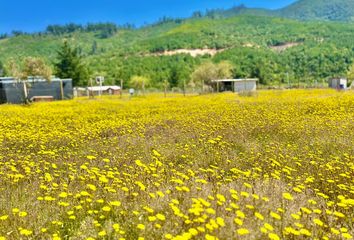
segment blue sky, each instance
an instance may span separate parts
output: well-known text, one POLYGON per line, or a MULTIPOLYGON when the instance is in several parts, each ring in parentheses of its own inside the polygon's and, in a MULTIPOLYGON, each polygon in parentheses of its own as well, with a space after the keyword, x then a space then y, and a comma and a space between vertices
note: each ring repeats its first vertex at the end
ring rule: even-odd
POLYGON ((30 32, 43 30, 48 24, 64 24, 70 22, 80 23, 95 22, 103 22, 107 21, 122 24, 127 22, 139 25, 153 22, 162 16, 179 17, 185 17, 189 16, 195 11, 216 8, 229 8, 242 3, 249 7, 258 7, 275 9, 280 8, 294 2, 294 0, 269 0, 265 1, 253 0, 144 0, 130 0, 126 1, 114 0, 1 0, 0 29, 0 33, 9 32, 13 30, 18 30, 30 32))

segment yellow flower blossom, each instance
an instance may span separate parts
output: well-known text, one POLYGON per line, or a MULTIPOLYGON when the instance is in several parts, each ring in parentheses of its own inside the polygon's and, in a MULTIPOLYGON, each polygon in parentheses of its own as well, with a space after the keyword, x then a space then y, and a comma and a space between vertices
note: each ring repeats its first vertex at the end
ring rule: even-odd
POLYGON ((237 229, 237 234, 243 236, 241 235, 246 235, 250 233, 248 229, 244 228, 239 228, 241 229, 237 229))
POLYGON ((143 224, 139 224, 138 223, 137 228, 141 230, 145 230, 145 225, 143 224))

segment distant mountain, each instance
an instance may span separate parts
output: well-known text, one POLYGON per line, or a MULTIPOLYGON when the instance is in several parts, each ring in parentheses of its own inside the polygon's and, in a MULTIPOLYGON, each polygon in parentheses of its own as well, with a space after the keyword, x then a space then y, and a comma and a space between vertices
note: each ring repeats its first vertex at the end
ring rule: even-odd
POLYGON ((276 13, 273 11, 268 9, 258 8, 249 8, 242 4, 243 5, 236 6, 229 9, 221 9, 207 10, 206 14, 206 17, 215 18, 225 17, 227 18, 240 15, 245 15, 264 16, 274 16, 276 13))
POLYGON ((256 8, 248 8, 243 5, 237 6, 230 9, 224 10, 211 10, 207 12, 207 16, 216 18, 221 17, 228 17, 240 15, 268 16, 290 18, 301 20, 328 21, 354 21, 354 0, 299 0, 292 4, 281 9, 276 10, 272 10, 256 8))
POLYGON ((316 20, 339 21, 354 21, 354 0, 300 0, 282 9, 274 11, 275 15, 283 17, 299 19, 300 20, 316 20))

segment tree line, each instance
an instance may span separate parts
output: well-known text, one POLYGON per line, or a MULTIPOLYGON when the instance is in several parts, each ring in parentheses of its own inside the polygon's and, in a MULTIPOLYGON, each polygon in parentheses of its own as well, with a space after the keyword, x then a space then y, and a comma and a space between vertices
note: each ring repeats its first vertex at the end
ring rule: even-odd
POLYGON ((122 25, 118 25, 114 23, 110 22, 103 23, 92 23, 82 24, 70 23, 62 25, 58 24, 48 25, 45 30, 40 32, 30 33, 18 30, 13 30, 10 34, 6 33, 0 33, 0 40, 6 38, 27 35, 35 36, 48 35, 60 36, 77 32, 96 33, 97 38, 108 38, 113 36, 121 29, 134 29, 136 28, 134 24, 127 23, 122 25))
POLYGON ((68 34, 76 32, 93 32, 98 33, 98 37, 103 38, 107 38, 111 37, 117 33, 119 28, 119 26, 114 23, 89 23, 85 25, 78 24, 72 23, 68 23, 70 24, 60 25, 48 25, 45 31, 46 34, 51 34, 57 36, 68 34))
POLYGON ((259 78, 261 84, 266 85, 289 84, 296 85, 302 83, 312 84, 323 81, 330 77, 342 77, 347 76, 350 81, 354 81, 354 62, 344 53, 334 49, 326 51, 305 48, 301 51, 290 51, 283 55, 252 49, 232 49, 221 53, 212 58, 205 56, 194 58, 186 54, 173 56, 149 57, 130 57, 98 68, 90 63, 83 57, 78 48, 72 47, 66 40, 57 52, 57 56, 54 62, 48 63, 39 57, 27 57, 22 60, 12 58, 4 63, 0 61, 0 76, 11 76, 21 80, 31 77, 51 78, 52 74, 61 78, 72 78, 74 86, 86 86, 90 84, 89 80, 99 75, 105 76, 108 84, 116 84, 123 78, 126 87, 133 87, 139 89, 152 88, 167 89, 165 88, 194 89, 202 89, 213 86, 213 80, 228 78, 259 78))

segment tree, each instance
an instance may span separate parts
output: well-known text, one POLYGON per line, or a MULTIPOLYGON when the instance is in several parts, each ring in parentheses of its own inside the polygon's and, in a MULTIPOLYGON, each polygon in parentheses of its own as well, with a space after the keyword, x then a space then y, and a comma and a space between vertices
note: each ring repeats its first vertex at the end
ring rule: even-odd
POLYGON ((24 96, 24 100, 27 104, 29 102, 28 95, 28 82, 23 80, 27 80, 29 77, 33 77, 34 79, 43 78, 49 81, 50 81, 52 73, 52 72, 51 68, 47 65, 45 63, 42 59, 33 57, 26 57, 21 64, 18 64, 18 61, 13 60, 15 59, 10 59, 7 63, 7 64, 6 68, 8 73, 14 77, 18 82, 22 81, 23 87, 24 96))
POLYGON ((200 11, 195 11, 194 13, 193 11, 192 18, 202 18, 203 17, 203 13, 200 11))
POLYGON ((4 39, 8 38, 8 34, 4 33, 0 34, 0 40, 3 39, 4 39))
POLYGON ((151 80, 147 77, 143 76, 135 76, 137 75, 133 76, 132 77, 130 81, 130 85, 135 88, 143 91, 144 94, 145 92, 145 87, 147 87, 149 85, 150 81, 151 80))
POLYGON ((228 61, 223 61, 216 65, 217 69, 217 77, 221 79, 221 78, 226 79, 231 78, 233 75, 233 65, 228 61))
POLYGON ((164 93, 164 97, 168 96, 167 95, 167 90, 170 84, 168 81, 169 80, 165 80, 163 81, 164 93))
POLYGON ((51 68, 47 65, 46 64, 42 59, 33 57, 28 57, 24 59, 23 67, 21 77, 23 79, 27 79, 30 77, 32 77, 36 79, 41 78, 43 78, 49 81, 51 80, 52 72, 51 68))
POLYGON ((91 54, 94 55, 97 53, 98 46, 97 41, 94 41, 91 48, 91 54))
MULTIPOLYGON (((33 77, 34 79, 43 78, 49 81, 51 80, 52 72, 51 68, 45 64, 45 63, 42 59, 33 57, 28 57, 24 59, 23 63, 23 67, 20 71, 20 79, 22 80, 26 80, 30 77, 33 77)), ((29 102, 28 95, 28 87, 26 82, 23 82, 24 91, 25 97, 25 103, 29 102)))
POLYGON ((15 30, 13 32, 12 30, 12 35, 16 37, 19 36, 27 34, 21 31, 15 30))
POLYGON ((10 58, 6 64, 6 66, 7 74, 13 77, 17 80, 21 80, 22 79, 22 75, 21 70, 17 62, 12 58, 10 58))
POLYGON ((57 57, 58 61, 55 65, 55 72, 58 77, 63 78, 71 78, 73 81, 73 86, 76 86, 85 84, 89 78, 89 70, 83 62, 81 57, 79 54, 78 48, 71 48, 66 40, 61 48, 57 53, 58 55, 57 57))
POLYGON ((218 70, 214 63, 210 62, 206 62, 201 65, 193 72, 191 76, 191 80, 196 84, 200 83, 202 88, 205 84, 210 85, 212 81, 213 80, 215 80, 217 78, 218 70))
POLYGON ((232 77, 232 73, 233 67, 231 63, 226 61, 223 61, 218 64, 215 64, 211 62, 206 62, 201 65, 193 72, 191 76, 191 80, 196 84, 200 83, 202 88, 206 85, 210 85, 212 84, 212 80, 215 80, 224 78, 228 78, 232 77))

